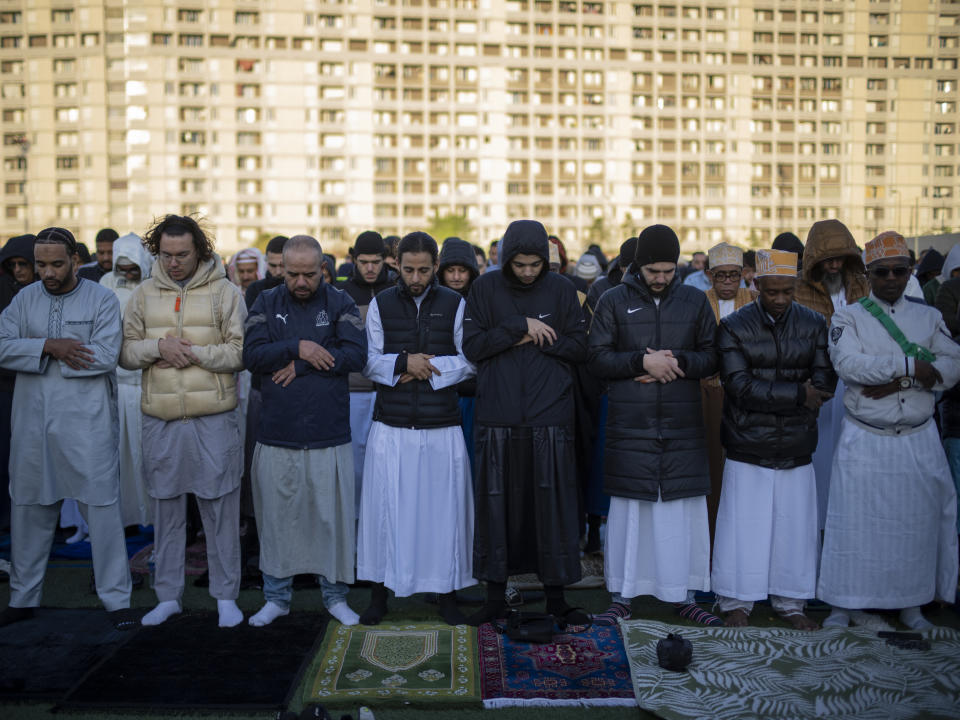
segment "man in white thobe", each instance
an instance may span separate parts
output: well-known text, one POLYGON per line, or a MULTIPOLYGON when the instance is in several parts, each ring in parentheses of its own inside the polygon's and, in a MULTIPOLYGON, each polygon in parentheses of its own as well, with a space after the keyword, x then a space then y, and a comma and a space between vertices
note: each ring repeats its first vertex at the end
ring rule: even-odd
POLYGON ((0 616, 0 626, 31 617, 41 600, 42 585, 62 499, 77 498, 89 524, 97 593, 119 630, 137 626, 129 612, 131 581, 118 502, 118 431, 115 369, 122 342, 119 305, 115 296, 97 283, 76 277, 79 260, 73 235, 63 228, 47 228, 38 234, 35 249, 36 270, 40 281, 22 289, 0 317, 0 366, 18 372, 13 401, 10 493, 12 497, 10 603, 0 616))
MULTIPOLYGON (((142 470, 142 455, 141 370, 126 370, 117 366, 117 377, 120 438, 119 460, 120 474, 120 504, 121 516, 124 526, 150 525, 152 521, 151 507, 152 501, 147 492, 142 470)), ((100 278, 101 285, 113 291, 119 300, 122 313, 133 292, 142 281, 150 277, 154 259, 147 251, 138 235, 130 233, 117 239, 113 245, 113 271, 100 278)))
POLYGON ((464 302, 459 294, 437 283, 438 247, 427 233, 415 232, 403 237, 397 250, 400 279, 396 286, 383 291, 369 304, 366 321, 368 358, 363 374, 378 384, 373 421, 368 439, 363 474, 358 540, 357 577, 373 582, 370 605, 360 618, 363 624, 378 624, 387 612, 387 587, 400 597, 419 592, 439 593, 439 609, 442 619, 452 626, 466 621, 456 605, 455 591, 473 584, 472 551, 474 513, 470 465, 460 424, 458 383, 474 375, 475 369, 462 353, 464 302))
POLYGON ((254 626, 265 626, 289 612, 294 574, 318 574, 324 603, 329 612, 344 625, 355 625, 359 617, 347 606, 348 583, 354 582, 355 540, 354 478, 347 374, 362 369, 366 360, 366 340, 359 312, 351 297, 323 281, 323 253, 317 240, 301 234, 286 241, 283 252, 285 285, 264 291, 255 300, 245 326, 244 364, 259 381, 262 401, 252 465, 252 495, 260 537, 260 566, 266 603, 248 622, 254 626))
POLYGON ((805 600, 815 596, 819 543, 815 473, 811 458, 817 443, 816 415, 823 402, 831 397, 837 381, 827 354, 827 326, 822 315, 794 302, 798 255, 790 251, 762 250, 756 251, 758 299, 720 321, 718 339, 725 396, 721 438, 727 452, 714 541, 711 583, 727 626, 747 626, 754 601, 770 598, 773 609, 796 629, 814 630, 818 625, 804 614, 805 600))
POLYGON ((846 626, 851 622, 873 628, 890 629, 881 618, 863 612, 864 608, 901 609, 900 621, 916 630, 932 627, 919 608, 936 598, 952 602, 956 594, 958 571, 956 521, 956 493, 933 415, 936 392, 953 387, 960 379, 960 347, 952 340, 938 311, 903 294, 910 274, 908 248, 902 236, 889 230, 866 244, 865 257, 870 277, 871 295, 833 315, 829 341, 830 360, 846 386, 844 397, 846 413, 834 457, 817 596, 834 607, 824 626, 846 626))

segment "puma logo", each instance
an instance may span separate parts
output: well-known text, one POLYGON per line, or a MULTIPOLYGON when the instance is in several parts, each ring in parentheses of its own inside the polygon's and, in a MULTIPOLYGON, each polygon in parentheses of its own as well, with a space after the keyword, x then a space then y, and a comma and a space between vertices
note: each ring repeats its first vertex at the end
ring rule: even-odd
POLYGON ((283 321, 283 322, 285 326, 287 322, 287 318, 289 314, 289 313, 285 315, 282 315, 278 313, 274 317, 283 321))

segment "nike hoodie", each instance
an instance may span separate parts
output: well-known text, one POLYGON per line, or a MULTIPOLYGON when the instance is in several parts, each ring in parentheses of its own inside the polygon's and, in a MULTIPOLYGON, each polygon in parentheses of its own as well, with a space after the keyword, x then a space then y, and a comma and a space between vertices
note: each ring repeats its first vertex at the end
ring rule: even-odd
POLYGON ((464 321, 463 349, 467 358, 477 366, 477 390, 475 422, 479 425, 517 427, 574 426, 574 365, 586 360, 586 337, 585 324, 575 287, 566 279, 549 270, 548 239, 543 225, 533 220, 519 220, 510 224, 499 245, 501 269, 487 272, 476 279, 470 288, 464 321), (542 272, 532 284, 525 285, 511 271, 511 260, 520 254, 537 256, 543 260, 542 272), (527 318, 538 319, 556 330, 557 340, 541 347, 531 341, 517 346, 527 333, 527 318))

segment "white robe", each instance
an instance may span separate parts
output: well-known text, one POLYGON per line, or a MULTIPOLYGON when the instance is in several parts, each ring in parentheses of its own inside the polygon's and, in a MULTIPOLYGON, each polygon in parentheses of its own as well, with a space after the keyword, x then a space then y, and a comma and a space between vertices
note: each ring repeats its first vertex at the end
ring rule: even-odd
POLYGON ((955 598, 958 580, 956 519, 957 501, 949 466, 933 420, 916 432, 898 435, 875 434, 848 419, 844 421, 834 461, 817 597, 832 605, 845 608, 902 608, 922 605, 938 598, 951 603, 955 598))
MULTIPOLYGON (((444 593, 473 585, 472 556, 474 511, 469 460, 460 425, 428 429, 397 428, 373 421, 368 438, 364 462, 358 535, 357 578, 386 584, 398 597, 420 592, 444 593)), ((393 386, 400 380, 394 372, 397 354, 383 354, 384 335, 376 299, 370 302, 367 315, 368 360, 363 374, 379 384, 393 386)), ((437 357, 430 361, 442 374, 431 376, 430 384, 436 390, 452 386, 474 375, 475 369, 462 353, 462 327, 465 304, 461 299, 456 317, 454 339, 458 355, 437 357)), ((419 308, 423 296, 415 299, 419 308)))
POLYGON ((604 572, 608 591, 626 598, 649 594, 669 603, 687 601, 688 590, 710 590, 710 543, 705 495, 688 498, 655 502, 612 496, 607 522, 604 555, 604 572))
POLYGON ((118 415, 115 370, 122 342, 119 301, 112 292, 89 280, 79 279, 76 288, 64 295, 51 295, 39 281, 21 290, 0 316, 0 366, 18 372, 13 400, 10 469, 10 492, 13 503, 50 505, 68 497, 88 505, 103 506, 118 501, 118 415), (95 354, 88 368, 77 370, 43 353, 45 338, 70 338, 79 340, 95 354))
MULTIPOLYGON (((141 370, 126 370, 117 366, 119 424, 120 432, 119 457, 120 479, 120 510, 124 526, 138 525, 150 525, 152 521, 152 501, 147 492, 143 475, 142 451, 141 370)), ((139 236, 129 234, 115 240, 113 247, 114 271, 101 277, 100 284, 116 293, 123 311, 137 286, 151 274, 153 259, 143 246, 139 236), (136 281, 128 280, 124 274, 116 270, 118 264, 136 264, 140 269, 141 279, 136 281)))
POLYGON ((717 595, 749 601, 764 600, 770 595, 803 599, 815 597, 816 588, 819 542, 816 506, 816 483, 813 464, 778 470, 728 459, 725 465, 714 543, 711 585, 717 595))

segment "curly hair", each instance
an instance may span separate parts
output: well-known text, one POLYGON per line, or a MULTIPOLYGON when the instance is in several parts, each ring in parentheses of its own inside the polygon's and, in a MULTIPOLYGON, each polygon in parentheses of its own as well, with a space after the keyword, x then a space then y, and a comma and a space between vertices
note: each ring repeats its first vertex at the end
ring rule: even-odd
POLYGON ((165 234, 173 236, 191 235, 200 262, 210 259, 214 253, 213 237, 205 221, 200 216, 168 214, 160 219, 155 218, 153 225, 144 233, 143 244, 150 254, 155 257, 159 256, 161 238, 165 234))

